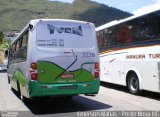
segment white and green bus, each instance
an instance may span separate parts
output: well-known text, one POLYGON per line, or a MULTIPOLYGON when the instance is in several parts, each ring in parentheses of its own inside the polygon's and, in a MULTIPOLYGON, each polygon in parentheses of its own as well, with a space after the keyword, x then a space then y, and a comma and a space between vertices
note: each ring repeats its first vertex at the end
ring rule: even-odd
POLYGON ((100 84, 99 73, 99 66, 98 45, 97 43, 94 24, 86 22, 72 20, 56 19, 36 19, 30 21, 27 25, 17 37, 11 44, 9 48, 8 65, 8 80, 12 88, 16 90, 22 99, 27 98, 41 97, 48 96, 62 96, 71 97, 74 95, 83 94, 90 95, 94 94, 98 94, 100 84))

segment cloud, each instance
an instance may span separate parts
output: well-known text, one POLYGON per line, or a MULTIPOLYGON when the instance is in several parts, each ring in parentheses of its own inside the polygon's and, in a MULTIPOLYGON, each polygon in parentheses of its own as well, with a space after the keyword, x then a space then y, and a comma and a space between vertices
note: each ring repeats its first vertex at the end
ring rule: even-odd
POLYGON ((149 6, 145 6, 145 7, 143 7, 133 12, 133 14, 135 14, 135 15, 140 15, 140 14, 148 13, 153 11, 160 10, 160 0, 155 0, 157 3, 154 4, 149 6), (158 2, 159 1, 159 2, 158 2))
POLYGON ((160 2, 160 0, 153 0, 156 2, 160 2))

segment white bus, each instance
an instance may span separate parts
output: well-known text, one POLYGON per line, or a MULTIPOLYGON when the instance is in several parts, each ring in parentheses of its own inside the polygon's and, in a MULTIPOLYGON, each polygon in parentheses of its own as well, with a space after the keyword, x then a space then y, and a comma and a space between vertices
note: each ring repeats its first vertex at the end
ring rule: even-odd
POLYGON ((17 91, 21 99, 38 97, 49 96, 59 96, 72 97, 73 95, 84 94, 88 95, 93 94, 97 94, 99 90, 100 83, 99 74, 99 54, 97 41, 96 36, 95 28, 94 24, 86 22, 70 20, 56 19, 34 19, 36 20, 31 20, 18 36, 11 44, 9 48, 8 67, 8 80, 11 85, 11 87, 17 91))
POLYGON ((116 21, 111 22, 96 28, 97 37, 100 51, 100 73, 101 81, 127 86, 131 94, 138 94, 142 90, 146 90, 156 92, 160 92, 160 10, 156 10, 149 13, 146 13, 142 15, 136 15, 122 20, 116 21))

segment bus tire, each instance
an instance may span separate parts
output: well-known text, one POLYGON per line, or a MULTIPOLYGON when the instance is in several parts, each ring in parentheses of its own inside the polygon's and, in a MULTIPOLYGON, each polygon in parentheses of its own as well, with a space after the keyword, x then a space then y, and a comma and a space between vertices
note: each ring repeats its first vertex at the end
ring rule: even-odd
POLYGON ((8 75, 8 84, 10 84, 10 79, 8 75))
POLYGON ((17 95, 19 99, 21 99, 21 95, 20 86, 19 82, 17 80, 17 95))
POLYGON ((127 85, 130 93, 136 95, 140 94, 139 84, 139 80, 136 74, 134 73, 132 73, 128 76, 127 85))
POLYGON ((17 87, 18 91, 17 92, 18 94, 17 95, 19 99, 23 102, 26 102, 27 98, 23 96, 20 89, 20 85, 18 81, 17 83, 17 87))

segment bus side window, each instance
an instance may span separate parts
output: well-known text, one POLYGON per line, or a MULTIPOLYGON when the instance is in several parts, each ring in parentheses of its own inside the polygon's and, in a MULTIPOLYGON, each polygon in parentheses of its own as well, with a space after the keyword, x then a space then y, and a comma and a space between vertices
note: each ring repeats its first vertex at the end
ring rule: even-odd
POLYGON ((26 60, 27 56, 27 51, 28 37, 28 31, 24 33, 26 34, 23 35, 22 41, 22 45, 21 54, 21 58, 24 62, 26 60))
POLYGON ((131 43, 132 41, 132 26, 128 25, 120 27, 118 35, 118 43, 120 44, 131 43))
POLYGON ((12 58, 12 63, 14 63, 16 59, 16 52, 17 42, 15 42, 12 47, 12 53, 11 60, 12 58))
POLYGON ((100 48, 104 47, 105 44, 104 33, 102 30, 99 35, 99 47, 102 47, 100 48))
POLYGON ((28 41, 28 30, 23 36, 22 43, 22 47, 27 47, 28 41))
POLYGON ((16 50, 17 51, 21 48, 22 44, 22 37, 17 41, 16 50))
POLYGON ((12 51, 15 52, 16 50, 16 44, 15 42, 12 46, 12 51))

